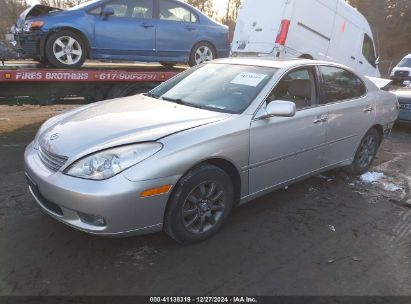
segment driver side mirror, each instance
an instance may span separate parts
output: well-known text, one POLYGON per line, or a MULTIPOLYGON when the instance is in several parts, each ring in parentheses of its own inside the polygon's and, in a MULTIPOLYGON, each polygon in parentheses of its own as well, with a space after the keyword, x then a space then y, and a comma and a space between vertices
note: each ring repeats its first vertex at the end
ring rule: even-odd
POLYGON ((270 102, 267 106, 266 109, 267 114, 260 117, 258 118, 260 119, 264 119, 272 117, 294 117, 296 113, 296 107, 295 103, 287 101, 278 100, 270 102))
POLYGON ((103 19, 106 20, 109 18, 107 17, 114 15, 115 13, 114 9, 111 7, 105 7, 102 12, 103 19))

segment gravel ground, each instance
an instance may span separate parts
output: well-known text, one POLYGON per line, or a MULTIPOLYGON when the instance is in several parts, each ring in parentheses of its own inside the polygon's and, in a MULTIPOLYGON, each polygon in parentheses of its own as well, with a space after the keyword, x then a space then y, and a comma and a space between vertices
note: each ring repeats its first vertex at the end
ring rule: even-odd
POLYGON ((410 198, 411 178, 411 128, 397 127, 383 143, 372 171, 385 174, 378 180, 371 184, 345 174, 341 169, 290 186, 287 190, 280 190, 235 209, 220 233, 208 241, 190 246, 180 246, 163 234, 119 239, 99 238, 73 230, 43 214, 29 194, 24 180, 23 157, 24 148, 34 136, 37 129, 42 121, 74 106, 59 105, 44 107, 27 105, 23 106, 0 106, 0 218, 0 295, 192 295, 196 294, 207 295, 411 295, 411 203, 410 198))

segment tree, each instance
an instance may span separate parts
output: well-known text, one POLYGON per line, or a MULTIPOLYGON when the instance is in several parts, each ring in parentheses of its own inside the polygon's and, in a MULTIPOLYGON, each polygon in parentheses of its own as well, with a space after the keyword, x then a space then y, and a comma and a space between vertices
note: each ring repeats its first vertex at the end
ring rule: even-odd
POLYGON ((26 1, 22 0, 1 0, 0 3, 0 10, 1 14, 0 23, 0 36, 1 34, 0 40, 3 39, 4 35, 8 32, 13 24, 15 24, 19 16, 22 12, 23 10, 27 8, 27 4, 26 1))
POLYGON ((215 12, 213 6, 213 1, 211 0, 186 0, 187 3, 197 8, 207 15, 212 18, 213 17, 215 16, 215 12))
POLYGON ((67 8, 72 7, 86 1, 87 0, 40 0, 40 4, 54 7, 63 8, 67 8))

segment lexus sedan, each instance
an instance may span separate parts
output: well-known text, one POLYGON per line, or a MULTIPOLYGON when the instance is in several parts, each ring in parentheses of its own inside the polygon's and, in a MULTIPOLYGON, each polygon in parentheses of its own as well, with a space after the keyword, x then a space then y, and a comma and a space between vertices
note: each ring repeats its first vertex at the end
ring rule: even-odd
POLYGON ((332 63, 306 60, 278 61, 269 59, 235 58, 215 60, 187 70, 145 94, 91 104, 55 117, 45 122, 25 152, 25 168, 30 191, 41 208, 52 217, 68 225, 83 231, 104 236, 119 236, 164 231, 177 241, 187 243, 206 239, 220 229, 233 207, 305 178, 333 168, 347 166, 356 174, 362 174, 369 169, 385 134, 390 131, 398 115, 398 102, 393 94, 380 90, 370 79, 357 75, 346 67, 332 63))
POLYGON ((170 67, 176 63, 188 63, 192 66, 220 57, 227 57, 229 53, 228 28, 212 20, 195 8, 181 1, 173 0, 92 0, 67 10, 63 10, 47 6, 37 5, 24 11, 6 38, 22 52, 24 56, 34 58, 58 68, 79 68, 87 58, 93 59, 124 60, 149 62, 156 61, 170 67))

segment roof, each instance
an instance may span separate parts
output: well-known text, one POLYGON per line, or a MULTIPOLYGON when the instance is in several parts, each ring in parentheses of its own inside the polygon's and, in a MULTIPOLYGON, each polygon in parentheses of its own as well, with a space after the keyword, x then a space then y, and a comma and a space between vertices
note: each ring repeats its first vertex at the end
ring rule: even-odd
POLYGON ((349 68, 339 64, 332 62, 314 60, 304 59, 281 59, 273 57, 229 57, 231 58, 226 58, 214 60, 213 62, 218 63, 237 64, 244 65, 257 66, 277 68, 281 69, 284 68, 291 68, 295 66, 314 64, 319 65, 325 64, 329 65, 340 66, 349 69, 349 68))

